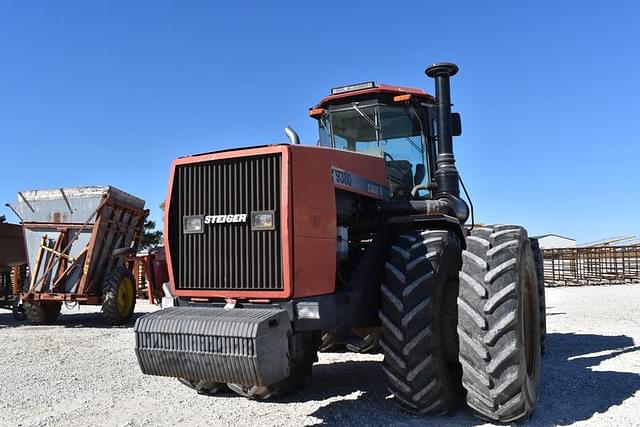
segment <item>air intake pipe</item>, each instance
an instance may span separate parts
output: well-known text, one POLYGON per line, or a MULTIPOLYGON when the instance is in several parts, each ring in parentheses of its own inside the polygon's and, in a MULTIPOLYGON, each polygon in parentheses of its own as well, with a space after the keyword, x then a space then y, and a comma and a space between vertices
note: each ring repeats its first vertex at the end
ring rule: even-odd
POLYGON ((437 149, 438 153, 436 163, 435 181, 437 185, 435 192, 435 199, 446 199, 459 220, 463 223, 468 218, 469 210, 465 202, 460 198, 459 177, 455 164, 455 159, 453 151, 451 102, 450 89, 450 77, 455 75, 458 71, 458 67, 451 63, 437 63, 428 67, 425 71, 426 75, 435 79, 436 97, 437 131, 437 149))
POLYGON ((450 77, 455 75, 458 71, 458 67, 454 64, 450 63, 437 63, 428 67, 425 72, 428 76, 434 78, 435 82, 436 92, 437 134, 437 146, 438 150, 437 161, 437 166, 435 174, 436 181, 438 185, 437 193, 447 193, 455 196, 459 196, 459 191, 458 174, 455 165, 455 160, 453 152, 452 133, 451 105, 450 88, 450 77))

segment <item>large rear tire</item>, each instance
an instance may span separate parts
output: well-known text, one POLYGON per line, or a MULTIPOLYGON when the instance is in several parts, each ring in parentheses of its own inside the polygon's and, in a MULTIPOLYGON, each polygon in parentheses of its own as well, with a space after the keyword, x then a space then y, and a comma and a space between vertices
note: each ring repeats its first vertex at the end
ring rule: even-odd
POLYGON ((304 384, 306 377, 310 377, 312 373, 312 365, 318 361, 317 354, 321 341, 321 336, 320 331, 309 331, 296 334, 291 339, 300 339, 299 345, 301 351, 290 360, 290 373, 288 377, 281 381, 271 386, 248 386, 240 384, 231 383, 227 384, 228 388, 240 395, 251 399, 262 400, 277 396, 281 396, 289 393, 301 388, 304 384))
POLYGON ((103 291, 103 315, 114 325, 123 325, 128 323, 132 316, 136 302, 136 293, 134 277, 130 271, 122 266, 118 266, 109 275, 103 284, 102 293, 103 291))
POLYGON ((529 238, 536 268, 536 273, 538 281, 539 304, 540 312, 540 332, 541 354, 545 354, 546 326, 546 301, 545 294, 544 271, 544 260, 542 252, 540 248, 538 239, 529 238))
POLYGON ((519 226, 495 226, 474 229, 467 239, 467 250, 463 251, 463 266, 460 275, 460 294, 458 300, 458 331, 460 347, 459 356, 463 372, 463 386, 467 392, 467 403, 479 418, 492 421, 509 422, 525 419, 532 413, 538 400, 540 376, 540 327, 537 278, 535 264, 526 231, 519 226))
POLYGON ((34 324, 41 325, 50 325, 55 323, 60 314, 62 303, 60 302, 28 302, 24 301, 24 313, 29 321, 34 324))
POLYGON ((456 302, 458 287, 458 273, 461 263, 461 248, 456 239, 446 231, 412 231, 401 235, 391 247, 389 260, 385 265, 385 281, 382 287, 382 301, 380 315, 382 330, 380 344, 384 354, 383 368, 389 390, 394 394, 396 402, 405 410, 420 414, 446 414, 461 402, 460 367, 457 358, 456 319, 456 302))

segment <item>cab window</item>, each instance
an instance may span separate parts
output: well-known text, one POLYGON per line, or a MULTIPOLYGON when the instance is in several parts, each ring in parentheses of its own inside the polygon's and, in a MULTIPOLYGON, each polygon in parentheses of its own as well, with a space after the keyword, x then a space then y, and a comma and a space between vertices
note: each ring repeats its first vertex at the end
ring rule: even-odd
POLYGON ((426 154, 424 147, 422 126, 416 112, 405 106, 374 105, 364 106, 353 104, 328 113, 331 130, 330 134, 332 146, 336 148, 384 157, 386 162, 390 188, 393 195, 402 198, 410 198, 412 189, 415 185, 427 183, 429 175, 425 167, 426 154))

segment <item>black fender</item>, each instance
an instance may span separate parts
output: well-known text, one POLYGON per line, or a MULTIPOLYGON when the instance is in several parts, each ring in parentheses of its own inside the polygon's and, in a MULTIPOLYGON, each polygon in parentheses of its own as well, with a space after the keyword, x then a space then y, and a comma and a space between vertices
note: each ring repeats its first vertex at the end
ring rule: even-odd
POLYGON ((445 230, 453 232, 458 237, 462 249, 466 249, 465 239, 467 234, 467 231, 459 220, 453 216, 441 214, 436 215, 422 214, 398 216, 389 219, 387 223, 389 228, 398 230, 397 232, 404 230, 426 229, 433 230, 445 230))

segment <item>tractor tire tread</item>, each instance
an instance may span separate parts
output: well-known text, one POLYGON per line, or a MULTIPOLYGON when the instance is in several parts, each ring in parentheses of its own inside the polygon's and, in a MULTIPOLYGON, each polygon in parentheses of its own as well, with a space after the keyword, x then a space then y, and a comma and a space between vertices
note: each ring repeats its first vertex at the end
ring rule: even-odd
POLYGON ((38 325, 50 325, 55 324, 60 314, 62 303, 60 302, 30 302, 24 301, 24 313, 27 319, 32 323, 38 325))
POLYGON ((379 315, 382 325, 380 344, 385 356, 383 366, 387 387, 394 395, 396 403, 406 410, 416 414, 446 414, 456 407, 461 399, 462 389, 458 387, 460 371, 450 373, 448 368, 443 368, 447 363, 439 338, 442 319, 435 319, 442 298, 437 289, 444 293, 444 286, 458 284, 449 282, 447 274, 457 275, 461 262, 461 250, 457 242, 447 231, 439 230, 408 231, 399 236, 392 248, 389 259, 385 266, 385 279, 382 288, 382 303, 379 315))
POLYGON ((518 277, 526 261, 526 254, 531 254, 522 246, 530 244, 525 229, 519 226, 503 225, 499 226, 475 228, 467 239, 467 248, 463 253, 463 265, 460 274, 460 292, 458 300, 458 315, 459 357, 463 370, 462 383, 467 393, 466 398, 468 406, 482 419, 494 422, 510 422, 526 418, 532 411, 535 403, 525 396, 526 375, 519 374, 521 361, 520 356, 524 349, 518 340, 519 317, 518 308, 518 277))

